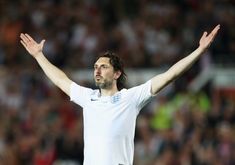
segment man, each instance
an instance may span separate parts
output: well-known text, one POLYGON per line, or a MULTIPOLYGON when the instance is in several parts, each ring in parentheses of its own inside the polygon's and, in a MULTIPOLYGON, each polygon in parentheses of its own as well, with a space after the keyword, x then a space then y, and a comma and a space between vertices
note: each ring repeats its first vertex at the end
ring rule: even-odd
POLYGON ((98 58, 94 65, 94 79, 96 84, 99 88, 99 90, 95 90, 78 85, 67 77, 64 72, 63 72, 49 62, 45 57, 42 51, 45 40, 43 40, 38 44, 27 34, 21 34, 20 36, 22 44, 26 49, 37 61, 45 73, 52 81, 56 85, 69 96, 71 100, 83 107, 84 127, 84 165, 129 165, 133 164, 134 146, 134 136, 136 119, 139 112, 147 102, 163 88, 178 77, 192 65, 203 53, 211 44, 220 28, 218 24, 208 36, 206 31, 203 34, 200 40, 198 48, 189 55, 178 62, 165 72, 154 77, 152 79, 141 85, 128 89, 123 89, 123 82, 125 79, 125 74, 119 58, 111 53, 107 53, 98 58))

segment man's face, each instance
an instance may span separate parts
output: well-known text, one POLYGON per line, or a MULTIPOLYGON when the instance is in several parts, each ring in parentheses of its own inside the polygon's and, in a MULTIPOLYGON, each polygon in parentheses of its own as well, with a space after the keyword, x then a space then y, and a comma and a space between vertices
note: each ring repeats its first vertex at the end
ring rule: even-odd
POLYGON ((94 77, 96 85, 97 86, 102 89, 108 89, 115 85, 116 81, 119 76, 117 72, 115 72, 113 66, 109 63, 110 59, 106 57, 102 57, 98 59, 94 65, 94 77))

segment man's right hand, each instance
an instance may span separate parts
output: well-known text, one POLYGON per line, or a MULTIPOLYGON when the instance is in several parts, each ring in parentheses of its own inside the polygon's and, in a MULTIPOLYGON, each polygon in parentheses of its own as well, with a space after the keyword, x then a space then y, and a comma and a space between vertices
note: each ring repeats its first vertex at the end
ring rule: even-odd
POLYGON ((43 40, 39 43, 36 42, 30 35, 21 33, 20 36, 21 40, 20 41, 21 43, 31 55, 35 58, 41 53, 42 53, 42 51, 44 44, 45 40, 43 40))
POLYGON ((42 51, 45 40, 43 40, 39 43, 36 42, 32 37, 27 34, 25 34, 21 33, 20 35, 21 41, 20 41, 21 43, 26 49, 36 60, 47 76, 51 81, 69 96, 70 94, 70 87, 72 83, 72 80, 69 79, 63 71, 58 68, 48 61, 46 57, 44 56, 42 51))

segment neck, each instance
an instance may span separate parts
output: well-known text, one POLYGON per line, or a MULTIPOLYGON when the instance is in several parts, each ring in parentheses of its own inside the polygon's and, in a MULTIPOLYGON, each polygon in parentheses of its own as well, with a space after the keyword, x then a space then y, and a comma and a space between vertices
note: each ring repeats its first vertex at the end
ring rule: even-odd
POLYGON ((102 96, 111 96, 115 94, 115 93, 119 91, 116 86, 114 86, 108 89, 100 89, 101 95, 102 96))

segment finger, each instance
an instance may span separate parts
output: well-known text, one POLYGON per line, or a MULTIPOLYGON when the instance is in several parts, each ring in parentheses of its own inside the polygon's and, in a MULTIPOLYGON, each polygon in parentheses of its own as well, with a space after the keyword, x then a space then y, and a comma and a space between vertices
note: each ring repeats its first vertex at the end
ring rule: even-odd
POLYGON ((27 48, 27 46, 23 40, 20 40, 21 44, 26 48, 27 48))
POLYGON ((205 30, 201 38, 205 38, 207 36, 207 32, 205 30))
POLYGON ((29 34, 25 33, 25 35, 29 40, 34 41, 34 40, 29 34))
POLYGON ((220 28, 220 24, 218 25, 214 28, 212 32, 217 32, 220 28))
POLYGON ((43 48, 45 41, 46 40, 42 40, 40 43, 41 50, 42 48, 43 50, 43 48))
POLYGON ((204 37, 206 37, 208 33, 206 31, 203 33, 204 37))
POLYGON ((43 46, 45 42, 45 39, 44 39, 40 42, 40 46, 41 44, 43 46))
POLYGON ((220 25, 217 25, 212 31, 211 33, 214 37, 215 33, 216 35, 219 29, 220 29, 220 25))
POLYGON ((22 33, 21 32, 20 37, 25 43, 29 42, 29 39, 22 33))
POLYGON ((211 40, 213 40, 218 32, 219 28, 220 30, 220 25, 217 25, 212 31, 210 34, 210 36, 209 36, 211 40))

